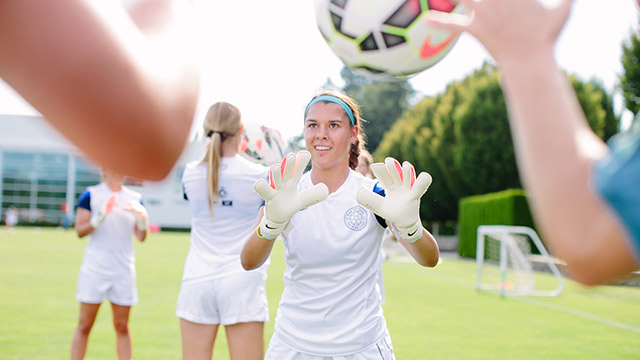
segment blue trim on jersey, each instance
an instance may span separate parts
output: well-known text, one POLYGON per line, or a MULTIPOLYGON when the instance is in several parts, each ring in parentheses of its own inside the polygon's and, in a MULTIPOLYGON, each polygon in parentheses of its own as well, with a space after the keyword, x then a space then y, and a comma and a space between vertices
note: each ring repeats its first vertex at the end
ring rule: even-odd
POLYGON ((384 190, 382 187, 379 182, 376 182, 374 186, 373 191, 374 192, 381 196, 385 197, 386 195, 384 190))
POLYGON ((91 211, 90 199, 91 195, 89 191, 90 190, 86 190, 79 196, 77 207, 85 209, 89 211, 91 211))
MULTIPOLYGON (((372 188, 373 192, 383 197, 387 196, 384 190, 381 186, 379 182, 376 182, 373 189, 372 188)), ((386 220, 376 214, 374 214, 377 221, 383 228, 387 228, 386 220)))
POLYGON ((611 151, 607 157, 596 162, 593 169, 594 183, 598 192, 613 209, 622 221, 631 237, 631 246, 637 262, 640 263, 640 121, 637 117, 633 127, 627 131, 614 136, 609 143, 611 151))

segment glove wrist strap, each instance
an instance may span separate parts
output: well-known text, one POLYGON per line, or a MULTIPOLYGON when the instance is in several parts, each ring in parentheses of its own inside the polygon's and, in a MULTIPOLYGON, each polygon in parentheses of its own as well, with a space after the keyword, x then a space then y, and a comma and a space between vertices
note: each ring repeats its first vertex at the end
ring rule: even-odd
POLYGON ((139 230, 143 231, 147 230, 147 220, 143 218, 140 218, 136 220, 136 226, 139 230))
POLYGON ((406 241, 410 243, 414 243, 415 242, 422 237, 422 224, 419 218, 414 224, 407 227, 396 227, 398 234, 406 241))
POLYGON ((90 218, 90 222, 91 226, 95 229, 96 228, 101 224, 104 219, 105 216, 104 215, 100 213, 95 215, 90 218))
POLYGON ((277 223, 270 221, 264 215, 259 226, 258 225, 257 233, 258 237, 269 240, 275 239, 283 230, 286 224, 287 223, 277 223))

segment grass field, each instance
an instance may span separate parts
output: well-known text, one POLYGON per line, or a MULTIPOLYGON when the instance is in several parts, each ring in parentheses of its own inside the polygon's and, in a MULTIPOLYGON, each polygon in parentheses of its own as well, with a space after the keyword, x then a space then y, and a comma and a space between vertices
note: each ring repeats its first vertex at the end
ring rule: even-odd
MULTIPOLYGON (((385 313, 398 360, 452 359, 640 359, 640 288, 608 287, 585 288, 569 280, 562 295, 554 298, 500 298, 497 294, 475 291, 475 262, 445 258, 436 268, 428 269, 392 256, 384 265, 386 296, 385 313)), ((12 236, 4 229, 0 229, 0 359, 68 359, 69 349, 78 314, 78 305, 75 299, 76 279, 86 240, 79 240, 74 232, 52 229, 19 228, 12 236)), ((139 296, 141 301, 133 308, 130 323, 135 360, 179 359, 181 353, 178 321, 174 314, 183 265, 189 242, 188 233, 161 233, 150 235, 146 244, 136 244, 139 296)), ((102 306, 90 338, 87 359, 115 359, 114 337, 109 306, 102 306)), ((273 253, 268 282, 268 291, 272 321, 265 326, 266 343, 272 332, 276 308, 283 285, 281 279, 284 267, 281 243, 277 243, 273 253)), ((214 359, 228 359, 226 341, 221 331, 216 343, 214 359)))

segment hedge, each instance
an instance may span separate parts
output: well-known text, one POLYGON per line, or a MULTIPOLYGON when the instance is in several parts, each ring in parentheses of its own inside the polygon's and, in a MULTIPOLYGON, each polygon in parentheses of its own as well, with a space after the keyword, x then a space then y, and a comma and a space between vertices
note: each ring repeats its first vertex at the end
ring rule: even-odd
POLYGON ((535 227, 525 193, 522 189, 510 189, 504 191, 462 198, 459 202, 459 217, 458 252, 460 256, 475 258, 476 254, 477 227, 481 225, 506 225, 535 227))

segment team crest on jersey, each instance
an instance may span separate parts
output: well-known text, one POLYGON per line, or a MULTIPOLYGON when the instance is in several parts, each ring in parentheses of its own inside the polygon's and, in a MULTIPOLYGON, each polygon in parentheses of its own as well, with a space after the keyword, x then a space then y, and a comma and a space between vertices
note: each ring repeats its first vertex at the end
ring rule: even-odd
MULTIPOLYGON (((219 193, 220 200, 228 197, 228 193, 227 192, 224 188, 220 188, 219 193)), ((233 206, 233 201, 231 200, 221 200, 221 206, 233 206)))
POLYGON ((365 209, 361 206, 356 206, 347 210, 344 217, 344 221, 346 226, 350 229, 354 231, 362 230, 367 224, 367 213, 365 209))

